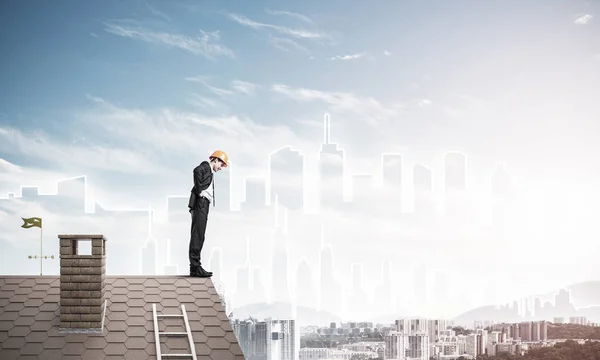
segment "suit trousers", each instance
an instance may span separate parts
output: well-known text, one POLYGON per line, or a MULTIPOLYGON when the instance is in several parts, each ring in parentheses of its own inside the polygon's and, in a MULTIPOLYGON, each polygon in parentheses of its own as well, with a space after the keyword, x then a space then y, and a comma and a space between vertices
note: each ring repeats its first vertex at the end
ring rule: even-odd
POLYGON ((201 266, 201 252, 205 239, 205 235, 207 224, 210 201, 203 197, 199 197, 196 202, 194 209, 190 210, 192 219, 189 249, 189 260, 191 269, 201 266))

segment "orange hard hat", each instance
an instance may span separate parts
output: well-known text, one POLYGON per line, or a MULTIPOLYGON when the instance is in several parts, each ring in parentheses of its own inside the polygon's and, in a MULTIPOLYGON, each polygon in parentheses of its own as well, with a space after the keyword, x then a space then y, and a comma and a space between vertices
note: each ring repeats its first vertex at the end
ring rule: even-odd
POLYGON ((217 158, 221 160, 224 164, 223 166, 226 167, 228 166, 228 156, 225 152, 220 150, 216 150, 210 155, 209 159, 217 158))

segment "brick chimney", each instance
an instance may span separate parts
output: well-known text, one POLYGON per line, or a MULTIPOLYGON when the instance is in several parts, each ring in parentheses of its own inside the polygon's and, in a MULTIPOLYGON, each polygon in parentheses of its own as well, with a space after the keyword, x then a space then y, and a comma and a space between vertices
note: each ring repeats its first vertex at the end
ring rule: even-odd
POLYGON ((102 235, 59 235, 60 243, 60 328, 84 331, 102 331, 105 306, 105 279, 106 259, 105 250, 106 238, 102 235), (91 254, 87 255, 79 254, 79 241, 91 241, 91 254))

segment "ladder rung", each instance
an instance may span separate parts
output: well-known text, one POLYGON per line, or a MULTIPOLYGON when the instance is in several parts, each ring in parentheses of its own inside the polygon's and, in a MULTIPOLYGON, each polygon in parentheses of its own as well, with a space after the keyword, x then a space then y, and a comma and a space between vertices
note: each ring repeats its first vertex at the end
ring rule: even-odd
POLYGON ((163 357, 186 357, 193 356, 192 354, 162 354, 163 357))
POLYGON ((189 321, 185 307, 185 305, 181 304, 181 315, 175 314, 157 314, 156 306, 153 302, 152 306, 154 326, 154 332, 156 348, 156 352, 157 360, 162 360, 162 357, 192 357, 193 360, 197 360, 194 341, 192 337, 191 329, 189 323, 189 321), (190 354, 180 353, 166 354, 162 354, 160 347, 160 335, 164 335, 187 336, 189 343, 191 352, 190 354), (183 318, 186 331, 184 332, 159 332, 158 327, 158 317, 179 317, 183 318))

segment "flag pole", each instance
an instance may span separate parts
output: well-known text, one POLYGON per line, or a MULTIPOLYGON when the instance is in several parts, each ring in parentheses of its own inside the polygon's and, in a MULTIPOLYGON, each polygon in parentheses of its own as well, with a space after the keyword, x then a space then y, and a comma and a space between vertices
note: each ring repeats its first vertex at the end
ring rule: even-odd
POLYGON ((43 248, 43 229, 41 225, 40 228, 40 276, 42 276, 43 270, 43 248))

